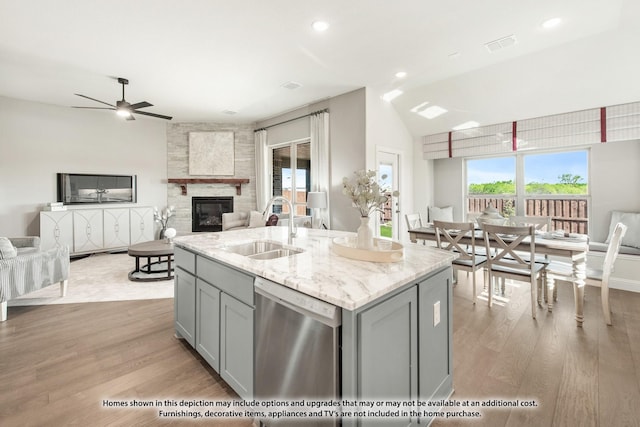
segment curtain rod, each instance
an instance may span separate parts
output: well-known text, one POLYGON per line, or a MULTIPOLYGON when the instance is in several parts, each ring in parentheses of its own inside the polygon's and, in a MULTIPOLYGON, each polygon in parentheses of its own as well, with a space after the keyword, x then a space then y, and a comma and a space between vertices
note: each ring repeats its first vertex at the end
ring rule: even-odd
POLYGON ((272 127, 288 123, 303 118, 308 117, 322 113, 329 112, 329 111, 330 110, 327 108, 320 110, 300 116, 295 118, 289 119, 279 123, 277 123, 270 125, 254 130, 254 132, 265 130, 272 127))

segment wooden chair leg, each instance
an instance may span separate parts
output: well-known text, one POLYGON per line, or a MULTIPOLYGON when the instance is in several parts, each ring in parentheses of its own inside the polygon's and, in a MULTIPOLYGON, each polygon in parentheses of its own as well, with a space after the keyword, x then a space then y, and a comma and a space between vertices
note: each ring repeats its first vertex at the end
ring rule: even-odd
POLYGON ((531 286, 531 303, 532 315, 533 319, 536 319, 537 305, 537 280, 536 278, 532 276, 530 284, 531 286))
POLYGON ((471 271, 472 277, 472 282, 473 300, 473 304, 476 304, 476 297, 477 299, 476 292, 476 271, 471 271))
POLYGON ((607 325, 612 325, 611 314, 609 302, 609 291, 608 284, 604 280, 601 284, 601 299, 604 318, 607 325))
POLYGON ((555 300, 553 296, 556 292, 555 288, 556 286, 554 277, 550 276, 552 277, 547 277, 546 297, 547 301, 548 309, 549 312, 552 312, 554 300, 555 300))
POLYGON ((68 282, 67 280, 64 280, 60 282, 60 293, 61 297, 65 297, 67 292, 68 282))

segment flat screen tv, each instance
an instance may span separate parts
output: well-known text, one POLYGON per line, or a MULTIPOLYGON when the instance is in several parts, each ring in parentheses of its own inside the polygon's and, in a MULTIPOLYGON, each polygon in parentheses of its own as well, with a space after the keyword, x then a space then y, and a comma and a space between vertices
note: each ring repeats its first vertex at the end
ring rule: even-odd
POLYGON ((134 203, 137 201, 136 190, 136 175, 113 175, 91 174, 57 173, 57 201, 66 204, 93 204, 116 203, 134 203))

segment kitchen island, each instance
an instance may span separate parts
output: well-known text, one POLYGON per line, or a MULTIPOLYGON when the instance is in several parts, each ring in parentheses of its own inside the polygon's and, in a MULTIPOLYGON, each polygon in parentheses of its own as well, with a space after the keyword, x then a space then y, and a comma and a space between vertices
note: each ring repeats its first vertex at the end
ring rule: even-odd
MULTIPOLYGON (((263 336, 264 327, 257 324, 259 319, 269 322, 269 312, 260 308, 262 282, 266 282, 277 295, 300 294, 300 304, 319 314, 337 312, 337 321, 331 330, 337 341, 333 371, 337 379, 335 393, 329 398, 359 401, 366 399, 414 402, 446 398, 452 393, 452 328, 451 263, 454 257, 451 253, 419 245, 405 244, 403 259, 397 262, 379 263, 352 260, 338 255, 331 249, 333 239, 355 234, 329 230, 300 229, 291 244, 287 244, 287 229, 283 227, 263 227, 259 228, 185 236, 175 239, 175 316, 176 334, 187 340, 239 395, 246 400, 264 397, 255 386, 261 383, 260 374, 265 368, 261 350, 272 341, 263 336), (257 259, 233 249, 251 246, 255 242, 281 244, 283 256, 267 259, 257 259)), ((401 416, 385 420, 384 425, 427 425, 431 418, 418 416, 407 407, 401 416)), ((301 351, 310 353, 301 359, 312 361, 313 345, 297 343, 282 353, 284 357, 296 358, 301 351)), ((342 420, 342 425, 367 425, 380 419, 351 417, 342 420)), ((287 332, 286 322, 274 339, 287 332)), ((314 372, 314 366, 307 366, 306 371, 314 372)), ((291 399, 292 395, 276 396, 291 399)))

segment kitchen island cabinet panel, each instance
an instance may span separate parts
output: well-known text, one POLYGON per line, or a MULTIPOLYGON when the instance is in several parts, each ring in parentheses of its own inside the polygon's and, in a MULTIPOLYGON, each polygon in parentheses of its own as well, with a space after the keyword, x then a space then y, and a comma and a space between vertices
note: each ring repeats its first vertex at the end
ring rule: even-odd
POLYGON ((225 293, 234 297, 248 305, 254 305, 254 277, 222 264, 203 257, 198 257, 197 276, 217 287, 225 293))
POLYGON ((220 343, 220 290, 199 279, 196 279, 197 290, 196 299, 196 349, 217 373, 220 371, 219 355, 220 343))
POLYGON ((177 266, 174 271, 174 296, 175 318, 175 324, 176 332, 192 346, 195 347, 195 321, 196 315, 195 311, 196 297, 196 281, 194 276, 177 266))
MULTIPOLYGON (((359 384, 359 399, 394 400, 411 401, 417 396, 417 384, 415 380, 417 376, 417 335, 418 303, 417 290, 415 286, 362 313, 359 320, 360 336, 360 350, 358 358, 360 367, 359 384)), ((411 418, 398 417, 384 421, 384 426, 406 426, 411 424, 411 418)), ((363 418, 360 426, 380 425, 381 419, 363 418)))
MULTIPOLYGON (((420 401, 447 399, 451 393, 453 388, 452 329, 452 282, 451 269, 439 273, 432 277, 419 283, 418 288, 418 296, 420 308, 419 325, 419 366, 421 367, 419 375, 419 397, 420 401), (434 315, 434 310, 439 312, 434 315)), ((420 419, 420 425, 428 425, 432 419, 420 419)))
POLYGON ((254 308, 248 306, 225 293, 221 293, 220 304, 220 376, 244 399, 253 399, 254 374, 254 308))

